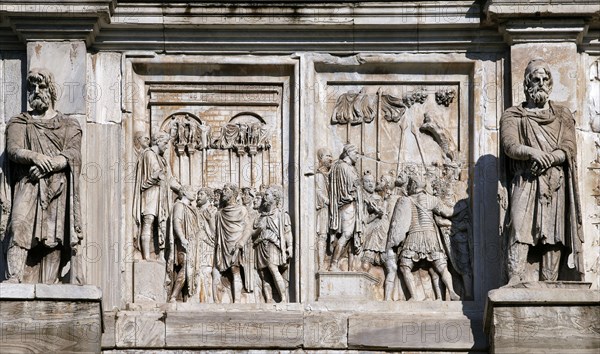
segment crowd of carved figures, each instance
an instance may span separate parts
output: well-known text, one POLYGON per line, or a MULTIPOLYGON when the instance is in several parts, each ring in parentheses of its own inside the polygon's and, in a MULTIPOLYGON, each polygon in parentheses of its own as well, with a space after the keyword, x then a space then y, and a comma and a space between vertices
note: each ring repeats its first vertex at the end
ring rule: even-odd
POLYGON ((288 298, 289 264, 293 254, 293 239, 289 214, 283 210, 283 190, 282 186, 240 187, 233 183, 226 183, 219 188, 197 187, 192 180, 190 184, 182 184, 174 174, 165 153, 169 149, 177 150, 204 148, 236 149, 238 155, 243 150, 250 154, 270 147, 265 127, 243 126, 236 124, 227 124, 209 146, 203 144, 210 139, 197 136, 196 133, 207 133, 211 129, 199 129, 201 125, 187 124, 175 120, 169 131, 154 134, 151 145, 149 135, 141 131, 134 136, 139 150, 134 191, 133 214, 137 228, 134 245, 141 255, 142 261, 164 261, 166 268, 166 281, 165 288, 170 302, 182 301, 215 303, 228 302, 286 302, 288 298))
MULTIPOLYGON (((418 268, 428 271, 434 299, 460 300, 472 298, 472 242, 469 203, 467 199, 457 200, 457 196, 464 195, 465 181, 460 181, 461 166, 456 145, 450 133, 430 113, 425 113, 419 131, 412 127, 411 133, 428 135, 440 147, 443 163, 406 163, 399 157, 395 168, 379 176, 369 171, 359 171, 357 162, 361 157, 357 146, 347 143, 336 161, 328 148, 322 148, 317 151, 319 165, 315 174, 316 190, 317 258, 320 271, 376 272, 382 280, 384 300, 403 298, 414 300, 425 300, 424 291, 417 291, 415 276, 418 268), (459 284, 461 296, 455 290, 455 283, 459 284), (399 291, 405 292, 404 296, 393 295, 399 291)), ((424 103, 427 96, 422 90, 399 97, 383 93, 381 89, 377 91, 377 102, 362 91, 343 94, 337 100, 332 115, 331 124, 359 124, 370 123, 382 114, 386 122, 400 124, 406 129, 409 123, 403 119, 406 110, 416 103, 424 103)), ((437 91, 435 97, 438 105, 448 107, 456 92, 448 89, 437 91)), ((424 137, 415 136, 417 144, 424 137)))
POLYGON ((398 274, 402 275, 403 288, 407 290, 409 299, 422 300, 422 295, 416 291, 413 272, 416 265, 425 266, 428 270, 436 299, 461 299, 454 289, 450 267, 455 275, 461 279, 462 297, 471 298, 472 285, 471 226, 469 205, 466 199, 454 200, 459 170, 457 166, 449 164, 427 168, 414 164, 406 164, 397 175, 392 171, 385 173, 377 180, 370 171, 365 171, 361 176, 354 166, 359 157, 356 146, 347 144, 336 162, 327 148, 318 149, 319 167, 316 174, 318 262, 320 271, 342 271, 341 258, 347 256, 343 270, 369 272, 373 266, 384 269, 384 300, 392 300, 398 274), (441 284, 447 289, 448 297, 443 296, 441 284))

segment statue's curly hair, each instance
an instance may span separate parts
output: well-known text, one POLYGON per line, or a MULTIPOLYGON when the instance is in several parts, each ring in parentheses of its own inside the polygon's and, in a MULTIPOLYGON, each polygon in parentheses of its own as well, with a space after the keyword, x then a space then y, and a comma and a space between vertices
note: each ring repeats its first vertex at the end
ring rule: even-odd
POLYGON ((45 83, 48 87, 49 92, 53 107, 56 104, 58 92, 57 93, 57 88, 53 74, 49 70, 42 68, 32 68, 28 73, 27 77, 27 81, 28 85, 36 83, 41 83, 41 82, 45 83))

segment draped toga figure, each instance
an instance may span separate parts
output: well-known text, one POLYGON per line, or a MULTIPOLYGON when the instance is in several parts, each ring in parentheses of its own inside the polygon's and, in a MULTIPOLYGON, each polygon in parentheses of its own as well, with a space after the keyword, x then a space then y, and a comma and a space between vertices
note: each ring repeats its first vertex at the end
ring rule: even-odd
POLYGON ((175 265, 179 267, 169 302, 175 302, 178 296, 182 291, 185 285, 187 285, 187 291, 183 293, 183 300, 188 302, 191 298, 193 302, 199 302, 199 295, 198 291, 199 287, 198 280, 199 267, 198 263, 199 257, 199 241, 198 237, 200 232, 199 218, 196 209, 192 204, 196 199, 196 192, 190 185, 183 185, 179 191, 179 197, 173 207, 171 219, 174 236, 175 256, 175 265))
MULTIPOLYGON (((60 281, 81 284, 85 283, 80 249, 83 232, 80 207, 79 179, 81 167, 81 145, 82 131, 77 120, 54 110, 57 97, 57 92, 52 73, 44 69, 33 69, 28 73, 27 80, 28 102, 32 110, 18 115, 10 119, 6 127, 6 155, 5 178, 12 190, 11 211, 5 236, 9 245, 7 253, 9 282, 52 283, 60 281), (60 276, 69 266, 71 271, 65 277, 60 276)), ((8 195, 2 200, 9 204, 8 195)))
POLYGON ((139 234, 134 237, 134 245, 141 253, 143 259, 149 260, 151 253, 151 245, 154 238, 155 253, 162 255, 165 247, 165 241, 167 226, 167 220, 170 210, 170 189, 179 190, 179 183, 171 176, 169 167, 166 160, 163 156, 168 146, 170 137, 167 133, 160 132, 153 136, 153 145, 142 150, 137 160, 134 189, 133 212, 134 219, 139 228, 139 234))
POLYGON ((546 63, 540 59, 534 59, 526 66, 524 81, 526 102, 508 109, 503 113, 500 123, 500 137, 503 151, 506 155, 507 169, 506 174, 509 197, 508 228, 508 262, 509 284, 530 280, 557 281, 562 257, 565 273, 570 273, 569 280, 582 280, 584 271, 582 251, 581 214, 577 184, 577 174, 576 159, 577 151, 574 119, 569 109, 548 99, 552 86, 552 75, 546 63), (542 258, 538 274, 527 276, 525 273, 529 255, 535 247, 542 258))
POLYGON ((240 272, 241 260, 241 251, 247 241, 246 237, 250 237, 251 233, 247 231, 247 210, 244 206, 237 204, 237 199, 239 192, 238 186, 232 184, 225 184, 221 192, 221 203, 220 208, 216 215, 215 228, 216 243, 215 260, 215 266, 220 272, 231 271, 233 277, 232 292, 234 302, 238 304, 241 300, 241 293, 243 285, 240 272))
POLYGON ((339 267, 338 263, 343 251, 351 238, 353 240, 353 250, 350 254, 348 265, 348 270, 353 270, 353 254, 359 254, 361 251, 361 237, 363 230, 363 208, 361 179, 355 167, 358 157, 357 148, 353 145, 347 143, 344 147, 339 159, 332 165, 330 173, 330 196, 329 200, 330 220, 329 225, 331 230, 336 233, 339 237, 336 242, 329 270, 338 271, 339 267))

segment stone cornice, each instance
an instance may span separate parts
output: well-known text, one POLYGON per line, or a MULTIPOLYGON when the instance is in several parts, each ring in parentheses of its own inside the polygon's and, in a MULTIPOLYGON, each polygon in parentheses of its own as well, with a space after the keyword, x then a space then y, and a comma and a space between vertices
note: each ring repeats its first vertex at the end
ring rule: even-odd
POLYGON ((48 41, 81 40, 90 45, 93 41, 100 27, 100 22, 109 23, 116 6, 116 0, 64 0, 56 1, 22 0, 3 0, 0 6, 1 23, 9 26, 23 42, 34 41, 48 41))
POLYGON ((488 21, 493 22, 499 22, 512 19, 561 17, 562 18, 584 18, 597 20, 600 19, 600 3, 595 0, 571 0, 563 1, 541 0, 488 0, 484 6, 484 10, 488 21))
POLYGON ((99 50, 129 50, 133 47, 144 50, 172 52, 251 52, 274 53, 301 51, 355 52, 360 51, 466 51, 498 52, 507 44, 542 41, 570 41, 594 48, 595 41, 586 39, 587 28, 600 28, 600 5, 597 1, 577 0, 557 3, 549 0, 517 1, 513 0, 467 1, 442 2, 436 1, 389 2, 375 1, 355 2, 341 1, 329 2, 305 1, 301 2, 275 1, 184 2, 170 1, 153 2, 112 0, 64 0, 60 1, 2 0, 0 8, 0 36, 10 41, 0 45, 4 49, 17 49, 19 42, 40 41, 84 40, 89 47, 99 50))
POLYGON ((590 26, 598 26, 600 21, 600 3, 595 0, 591 1, 587 0, 553 1, 549 0, 488 0, 483 8, 486 15, 486 24, 492 26, 496 25, 508 44, 539 42, 574 42, 580 45, 590 26))
POLYGON ((350 53, 358 51, 463 51, 470 50, 496 52, 505 44, 494 29, 480 29, 481 9, 478 2, 468 1, 455 1, 450 4, 437 1, 391 2, 340 2, 330 3, 308 2, 297 3, 281 2, 262 2, 250 4, 241 2, 224 4, 214 3, 149 3, 119 2, 110 24, 104 25, 93 47, 99 50, 127 50, 126 45, 142 49, 168 52, 223 53, 292 53, 296 51, 322 51, 340 53, 350 53))
POLYGON ((414 27, 415 25, 441 27, 452 27, 479 26, 481 9, 477 2, 469 1, 453 1, 451 5, 437 1, 416 1, 412 2, 346 2, 324 3, 313 2, 305 3, 260 3, 251 5, 242 3, 163 3, 142 3, 120 2, 112 19, 112 25, 141 24, 159 24, 169 28, 215 25, 222 26, 294 26, 363 25, 379 25, 399 27, 406 26, 414 27))
POLYGON ((583 38, 587 32, 588 26, 583 19, 545 19, 543 20, 511 20, 499 26, 499 30, 504 36, 505 41, 509 44, 522 43, 545 42, 572 42, 581 44, 583 38))

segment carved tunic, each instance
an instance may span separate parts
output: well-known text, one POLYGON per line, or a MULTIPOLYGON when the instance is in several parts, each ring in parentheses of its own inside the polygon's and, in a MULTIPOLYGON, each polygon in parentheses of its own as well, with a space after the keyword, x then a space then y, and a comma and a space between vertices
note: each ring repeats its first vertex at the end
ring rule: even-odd
POLYGON ((256 242, 258 267, 259 269, 266 268, 270 263, 277 266, 286 264, 288 259, 286 253, 287 247, 292 245, 291 224, 290 219, 288 214, 278 209, 271 210, 273 211, 261 213, 261 215, 255 222, 254 227, 260 231, 256 242))
POLYGON ((367 212, 371 214, 376 214, 375 218, 365 226, 365 241, 363 249, 366 251, 372 251, 381 253, 385 251, 388 232, 390 222, 389 221, 389 217, 387 201, 377 194, 373 194, 365 199, 367 206, 367 212), (383 215, 379 215, 380 212, 383 215))
POLYGON ((512 107, 506 110, 502 116, 500 130, 503 149, 509 159, 509 169, 511 174, 509 181, 510 189, 511 244, 517 242, 533 245, 540 243, 552 244, 563 243, 575 257, 570 265, 583 272, 583 262, 580 253, 583 240, 580 232, 581 218, 577 185, 577 176, 575 160, 576 154, 576 139, 574 121, 569 109, 549 101, 549 110, 537 112, 529 112, 521 106, 512 107), (559 149, 565 152, 566 158, 562 164, 551 167, 537 177, 530 172, 533 161, 529 159, 531 147, 549 153, 559 149))
POLYGON ((176 260, 176 264, 185 267, 185 279, 188 284, 188 290, 189 294, 194 294, 197 288, 198 284, 196 283, 197 261, 199 257, 198 236, 200 229, 198 222, 198 216, 196 210, 192 207, 178 200, 174 205, 172 219, 173 227, 173 231, 175 235, 176 260), (188 241, 187 249, 182 249, 181 239, 188 241))
POLYGON ((35 119, 27 113, 22 113, 8 121, 6 131, 6 150, 10 163, 10 178, 13 188, 12 211, 7 233, 13 244, 25 249, 30 249, 43 240, 47 244, 71 245, 83 238, 81 223, 79 193, 79 179, 81 164, 81 129, 77 120, 65 116, 61 113, 50 119, 35 119), (33 165, 33 157, 36 153, 52 157, 62 155, 67 159, 67 168, 58 172, 52 172, 35 182, 29 179, 29 170, 33 165))
POLYGON ((433 213, 447 215, 451 215, 452 211, 445 207, 437 197, 431 196, 423 192, 408 197, 412 200, 411 207, 411 223, 405 240, 402 248, 401 257, 410 258, 416 262, 422 259, 430 261, 441 259, 446 259, 446 255, 444 251, 444 246, 441 242, 439 231, 435 222, 433 213))
POLYGON ((198 241, 199 255, 200 259, 198 261, 199 266, 205 267, 207 266, 212 267, 214 263, 215 237, 214 224, 215 215, 217 211, 216 208, 209 203, 207 203, 199 209, 198 216, 199 232, 198 241))

